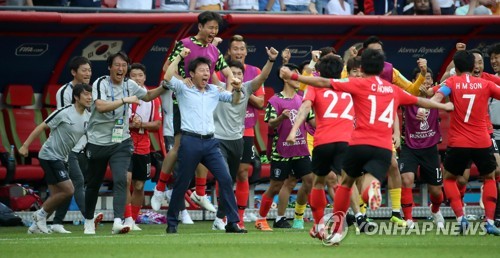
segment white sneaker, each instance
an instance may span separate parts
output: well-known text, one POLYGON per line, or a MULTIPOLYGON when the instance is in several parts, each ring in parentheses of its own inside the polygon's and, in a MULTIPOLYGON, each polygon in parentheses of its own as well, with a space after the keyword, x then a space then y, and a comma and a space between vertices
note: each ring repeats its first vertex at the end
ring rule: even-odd
POLYGON ((483 198, 483 189, 484 185, 481 185, 480 192, 479 205, 484 211, 484 204, 482 198, 483 200, 482 196, 483 198))
POLYGON ((153 210, 157 211, 161 209, 162 202, 165 198, 165 192, 159 191, 155 188, 154 191, 154 193, 151 199, 151 205, 153 210))
POLYGON ((128 233, 131 229, 131 227, 122 223, 120 223, 114 222, 113 225, 112 230, 112 234, 124 234, 128 233))
POLYGON ((207 195, 201 196, 199 196, 195 193, 197 192, 192 192, 192 194, 190 196, 191 200, 197 204, 201 207, 207 210, 215 213, 216 211, 215 207, 212 205, 208 199, 207 195))
POLYGON ((52 227, 51 228, 52 232, 66 234, 68 234, 73 233, 65 229, 63 225, 61 224, 54 224, 50 226, 52 227))
POLYGON ((48 234, 52 233, 51 232, 47 226, 46 221, 46 217, 43 217, 38 215, 39 211, 35 211, 32 215, 33 223, 35 223, 40 231, 43 233, 48 234))
POLYGON ((181 210, 181 223, 184 224, 190 224, 188 225, 194 224, 193 220, 191 219, 190 215, 186 209, 185 208, 182 212, 181 210))
POLYGON ((323 239, 323 241, 322 241, 325 246, 337 246, 339 245, 341 240, 342 240, 342 234, 338 233, 335 233, 334 236, 328 239, 323 239))
POLYGON ((212 230, 225 230, 226 222, 225 224, 224 220, 216 217, 214 221, 212 226, 212 230))
POLYGON ((27 233, 30 234, 42 234, 44 233, 40 231, 40 230, 35 222, 34 221, 28 229, 27 233))
POLYGON ((89 235, 94 235, 95 233, 95 228, 96 228, 95 224, 95 220, 93 219, 85 219, 84 228, 84 234, 89 235))
POLYGON ((123 224, 125 226, 129 226, 130 230, 133 231, 141 231, 142 229, 136 225, 136 224, 132 217, 127 217, 129 218, 126 218, 123 224))
POLYGON ((444 226, 445 221, 443 216, 440 210, 436 213, 432 213, 433 219, 434 217, 434 221, 436 224, 437 228, 442 229, 446 226, 444 226))
POLYGON ((413 220, 408 219, 407 221, 406 219, 407 228, 412 229, 415 227, 415 224, 413 220))
POLYGON ((170 189, 166 191, 165 194, 165 198, 168 203, 170 203, 171 197, 173 191, 174 190, 170 189))
POLYGON ((244 214, 244 222, 253 222, 257 221, 258 218, 254 213, 250 212, 249 212, 244 214))
POLYGON ((104 214, 101 212, 99 212, 94 214, 94 219, 93 217, 94 225, 95 225, 94 228, 98 228, 98 227, 100 223, 103 219, 104 218, 104 214))

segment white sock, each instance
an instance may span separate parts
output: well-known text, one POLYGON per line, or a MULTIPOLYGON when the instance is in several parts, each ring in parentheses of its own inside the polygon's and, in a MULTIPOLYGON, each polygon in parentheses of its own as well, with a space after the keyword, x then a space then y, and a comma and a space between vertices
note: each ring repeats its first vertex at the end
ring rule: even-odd
POLYGON ((114 218, 114 224, 123 224, 122 219, 120 218, 114 218))
POLYGON ((364 215, 360 212, 359 212, 357 213, 356 213, 355 217, 357 218, 364 215))
POLYGON ((494 225, 494 220, 490 219, 487 219, 487 223, 491 225, 494 225))
POLYGON ((41 218, 42 217, 46 218, 48 214, 44 209, 43 206, 38 212, 38 214, 41 218))
POLYGON ((457 222, 460 223, 461 223, 463 216, 459 216, 461 217, 457 217, 457 222))

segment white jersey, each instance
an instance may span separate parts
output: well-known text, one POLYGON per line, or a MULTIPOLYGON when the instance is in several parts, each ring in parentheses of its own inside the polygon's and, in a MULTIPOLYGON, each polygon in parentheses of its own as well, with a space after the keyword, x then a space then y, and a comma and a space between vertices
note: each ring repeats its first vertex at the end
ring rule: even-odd
POLYGON ((117 3, 117 9, 125 9, 144 10, 151 10, 153 6, 153 1, 151 0, 118 0, 117 3))

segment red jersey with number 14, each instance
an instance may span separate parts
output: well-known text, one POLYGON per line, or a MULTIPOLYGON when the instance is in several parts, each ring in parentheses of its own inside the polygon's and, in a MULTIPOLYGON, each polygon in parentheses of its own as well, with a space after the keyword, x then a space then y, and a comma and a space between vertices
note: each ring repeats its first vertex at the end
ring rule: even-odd
POLYGON ((398 105, 413 105, 417 103, 418 98, 402 90, 398 87, 376 76, 364 78, 349 78, 337 80, 331 80, 332 87, 337 90, 351 93, 354 102, 355 122, 356 126, 352 134, 350 145, 369 145, 382 148, 387 149, 392 151, 392 136, 394 119, 398 105))
POLYGON ((345 92, 335 91, 330 88, 323 88, 307 87, 307 89, 303 101, 311 101, 315 113, 316 125, 316 130, 314 136, 314 147, 328 143, 339 142, 348 142, 350 141, 353 128, 353 121, 354 115, 352 98, 350 94, 345 92))
POLYGON ((446 96, 450 95, 450 100, 454 105, 454 111, 451 112, 450 117, 449 141, 448 146, 453 147, 476 148, 488 148, 493 144, 487 130, 488 124, 487 116, 488 108, 488 99, 491 97, 496 98, 500 98, 500 87, 489 81, 466 74, 459 75, 448 78, 438 92, 446 96), (447 93, 446 87, 449 89, 447 93))

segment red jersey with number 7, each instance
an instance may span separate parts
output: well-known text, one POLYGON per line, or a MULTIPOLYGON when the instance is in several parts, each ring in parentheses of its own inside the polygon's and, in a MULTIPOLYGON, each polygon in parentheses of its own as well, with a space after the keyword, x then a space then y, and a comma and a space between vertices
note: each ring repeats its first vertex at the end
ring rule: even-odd
POLYGON ((315 113, 316 125, 316 130, 314 136, 314 147, 325 144, 337 142, 349 142, 354 128, 353 121, 354 117, 353 102, 351 95, 345 92, 335 91, 330 88, 323 88, 307 87, 303 102, 311 100, 313 109, 315 113))
POLYGON ((453 147, 476 148, 489 148, 492 144, 487 128, 488 124, 487 116, 488 108, 487 104, 490 97, 500 99, 500 87, 489 81, 466 74, 458 76, 453 76, 447 79, 437 93, 443 94, 445 96, 450 96, 450 100, 455 106, 450 115, 450 120, 449 139, 448 146, 453 147))
POLYGON ((335 90, 347 92, 351 94, 354 102, 355 122, 356 126, 352 134, 350 145, 369 145, 382 148, 387 149, 392 151, 392 136, 394 119, 398 105, 415 105, 418 101, 417 97, 413 96, 394 85, 376 76, 364 78, 349 78, 337 80, 332 78, 331 85, 335 90))

